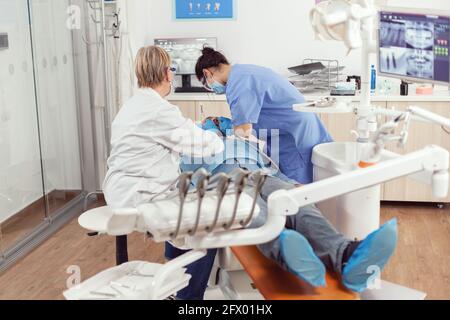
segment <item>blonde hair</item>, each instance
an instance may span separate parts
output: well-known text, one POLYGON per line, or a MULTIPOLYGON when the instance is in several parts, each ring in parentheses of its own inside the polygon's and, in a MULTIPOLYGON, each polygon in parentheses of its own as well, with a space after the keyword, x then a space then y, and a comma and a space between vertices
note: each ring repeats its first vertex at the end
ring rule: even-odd
POLYGON ((160 85, 166 80, 168 68, 170 68, 171 60, 169 54, 163 49, 159 47, 155 46, 148 46, 140 49, 137 54, 135 62, 135 72, 137 77, 138 83, 139 88, 147 87, 154 88, 160 85))

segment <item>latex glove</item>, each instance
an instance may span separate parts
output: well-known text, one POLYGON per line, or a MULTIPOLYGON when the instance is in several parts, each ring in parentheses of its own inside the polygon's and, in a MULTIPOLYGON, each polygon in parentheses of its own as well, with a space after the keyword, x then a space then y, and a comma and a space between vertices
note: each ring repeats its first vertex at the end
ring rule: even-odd
POLYGON ((221 132, 215 123, 212 119, 206 119, 202 126, 203 130, 208 131, 214 132, 220 136, 223 134, 221 132))
POLYGON ((234 135, 233 130, 232 120, 228 118, 222 117, 218 117, 219 125, 220 130, 224 136, 230 135, 234 135))

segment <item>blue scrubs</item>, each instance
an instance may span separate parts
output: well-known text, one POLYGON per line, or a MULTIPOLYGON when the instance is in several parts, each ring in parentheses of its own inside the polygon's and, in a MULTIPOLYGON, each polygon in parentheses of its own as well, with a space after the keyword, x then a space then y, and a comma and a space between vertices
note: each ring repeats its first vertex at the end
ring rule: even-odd
POLYGON ((282 172, 290 178, 302 184, 313 183, 313 166, 311 160, 313 148, 319 144, 332 142, 332 138, 317 115, 312 113, 301 113, 293 110, 293 104, 305 103, 305 98, 287 79, 267 68, 253 65, 238 65, 232 67, 226 88, 226 94, 231 110, 234 127, 246 124, 252 124, 256 135, 259 139, 267 141, 268 154, 278 163, 282 172), (279 144, 275 143, 278 138, 279 144))

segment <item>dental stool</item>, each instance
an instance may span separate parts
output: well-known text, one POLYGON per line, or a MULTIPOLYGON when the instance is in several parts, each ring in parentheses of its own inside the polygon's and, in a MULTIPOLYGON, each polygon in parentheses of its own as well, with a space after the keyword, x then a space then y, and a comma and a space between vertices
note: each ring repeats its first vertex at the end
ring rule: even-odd
MULTIPOLYGON (((79 222, 81 226, 88 230, 97 230, 97 231, 88 233, 88 236, 93 237, 101 235, 103 233, 98 231, 99 230, 105 231, 107 229, 106 225, 108 220, 114 214, 106 205, 105 207, 101 207, 91 211, 91 214, 86 214, 80 217, 79 222)), ((116 236, 116 261, 117 267, 125 263, 129 262, 128 253, 128 238, 126 234, 122 236, 116 236)))

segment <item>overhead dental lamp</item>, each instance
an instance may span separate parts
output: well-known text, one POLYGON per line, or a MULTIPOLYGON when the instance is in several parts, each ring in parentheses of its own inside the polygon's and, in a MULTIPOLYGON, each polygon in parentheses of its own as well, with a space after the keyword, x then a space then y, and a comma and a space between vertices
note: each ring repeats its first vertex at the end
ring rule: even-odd
POLYGON ((372 1, 364 0, 332 0, 319 3, 311 12, 310 17, 313 28, 317 37, 322 40, 335 40, 344 42, 349 51, 363 47, 363 39, 366 25, 372 23, 376 12, 372 1))

